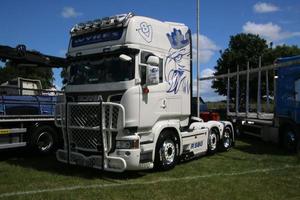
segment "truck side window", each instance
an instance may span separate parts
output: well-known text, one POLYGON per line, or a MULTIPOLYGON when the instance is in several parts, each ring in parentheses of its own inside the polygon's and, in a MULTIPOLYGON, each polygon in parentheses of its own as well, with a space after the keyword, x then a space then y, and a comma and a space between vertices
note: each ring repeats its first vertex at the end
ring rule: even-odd
MULTIPOLYGON (((153 55, 154 57, 154 54, 150 52, 142 51, 141 54, 141 63, 146 64, 146 62, 148 58, 148 57, 153 55)), ((163 81, 163 59, 161 58, 159 58, 159 82, 162 83, 163 81)))

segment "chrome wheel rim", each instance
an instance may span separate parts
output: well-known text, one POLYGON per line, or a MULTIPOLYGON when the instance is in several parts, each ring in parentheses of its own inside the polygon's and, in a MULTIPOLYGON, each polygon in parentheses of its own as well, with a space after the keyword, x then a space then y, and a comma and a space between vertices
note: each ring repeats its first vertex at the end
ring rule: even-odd
POLYGON ((230 147, 231 145, 230 130, 226 129, 223 136, 223 145, 226 149, 230 147))
POLYGON ((287 134, 287 144, 289 149, 293 149, 295 147, 296 143, 296 136, 294 132, 292 131, 288 131, 287 134))
POLYGON ((42 152, 48 151, 53 145, 53 138, 51 134, 47 132, 43 132, 38 136, 37 141, 37 143, 38 149, 42 152))
POLYGON ((164 165, 169 165, 174 162, 176 150, 175 145, 173 141, 169 139, 168 139, 166 140, 165 140, 160 150, 160 156, 162 159, 163 166, 164 165))
POLYGON ((213 151, 217 148, 217 136, 215 132, 216 131, 212 131, 210 135, 209 142, 210 140, 210 150, 213 151))

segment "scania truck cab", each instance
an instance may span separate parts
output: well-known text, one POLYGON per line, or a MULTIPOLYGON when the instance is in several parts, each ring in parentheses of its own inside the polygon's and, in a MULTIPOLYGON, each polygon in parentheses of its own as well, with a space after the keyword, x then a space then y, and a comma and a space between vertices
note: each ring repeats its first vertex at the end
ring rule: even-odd
POLYGON ((230 122, 219 122, 215 121, 205 122, 199 118, 191 116, 192 84, 192 58, 191 33, 188 27, 181 23, 163 22, 146 17, 137 16, 131 13, 103 18, 75 25, 70 32, 71 36, 67 57, 69 62, 67 83, 65 87, 65 96, 56 107, 56 125, 62 128, 64 139, 64 149, 57 150, 57 159, 65 163, 84 166, 111 171, 121 172, 125 170, 136 170, 156 168, 163 170, 173 168, 179 160, 215 152, 219 149, 228 150, 234 142, 234 135, 232 126, 230 122))

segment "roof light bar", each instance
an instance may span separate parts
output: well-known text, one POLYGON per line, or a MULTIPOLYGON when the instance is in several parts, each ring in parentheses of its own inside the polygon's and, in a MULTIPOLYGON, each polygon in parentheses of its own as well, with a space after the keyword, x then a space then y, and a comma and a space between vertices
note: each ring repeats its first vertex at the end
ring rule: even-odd
POLYGON ((134 14, 130 12, 131 13, 117 15, 108 17, 105 17, 101 19, 97 19, 92 21, 88 21, 83 23, 76 24, 71 30, 70 32, 72 35, 77 34, 81 34, 90 31, 98 29, 104 29, 110 27, 116 26, 117 27, 123 26, 127 19, 133 16, 134 16, 134 14))

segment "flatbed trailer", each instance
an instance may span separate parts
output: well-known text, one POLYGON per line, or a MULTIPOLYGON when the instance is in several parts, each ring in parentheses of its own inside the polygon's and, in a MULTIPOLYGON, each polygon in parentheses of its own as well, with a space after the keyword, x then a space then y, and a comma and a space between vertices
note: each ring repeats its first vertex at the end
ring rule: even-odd
MULTIPOLYGON (((60 130, 56 128, 54 121, 54 110, 58 96, 36 95, 0 95, 0 150, 28 146, 41 153, 49 153, 55 151, 61 142, 62 138, 60 130)), ((14 88, 22 91, 32 89, 14 88)), ((2 86, 0 86, 1 91, 3 92, 2 86)))
MULTIPOLYGON (((57 129, 54 122, 54 110, 58 96, 57 95, 62 93, 60 91, 43 90, 40 83, 34 87, 29 88, 27 87, 38 80, 18 78, 14 80, 14 82, 18 81, 16 85, 12 85, 8 82, 0 86, 0 150, 28 146, 41 153, 47 153, 54 152, 56 149, 62 142, 62 135, 60 129, 57 129), (26 80, 28 84, 20 84, 22 80, 26 80), (44 93, 50 94, 55 96, 50 96, 44 93)), ((8 60, 13 64, 22 67, 47 67, 51 68, 58 67, 64 67, 66 64, 66 59, 47 55, 31 50, 27 50, 25 45, 19 45, 15 48, 7 46, 0 45, 0 60, 4 62, 8 60)))
POLYGON ((237 65, 237 71, 232 73, 228 70, 227 74, 199 78, 200 81, 218 79, 222 79, 227 80, 227 101, 226 105, 227 113, 227 117, 234 125, 237 135, 242 134, 247 134, 261 138, 265 141, 269 141, 281 144, 289 151, 293 151, 300 148, 299 140, 300 136, 300 121, 298 116, 300 115, 300 100, 298 93, 300 94, 299 85, 300 81, 300 57, 298 56, 293 57, 278 59, 275 64, 262 67, 260 57, 259 63, 257 68, 250 69, 249 62, 247 64, 247 70, 239 71, 239 67, 237 65), (250 76, 257 76, 257 92, 256 111, 251 110, 250 97, 250 76), (245 102, 240 102, 240 90, 241 76, 246 76, 245 82, 246 80, 245 102), (262 78, 263 72, 265 79, 266 95, 265 110, 262 109, 262 84, 264 80, 262 78), (230 90, 233 77, 235 80, 235 90, 234 105, 232 106, 231 101, 230 90), (270 79, 273 81, 274 107, 272 112, 270 102, 270 79), (273 77, 269 78, 270 74, 274 74, 273 77), (244 104, 244 109, 241 109, 241 105, 244 104))

